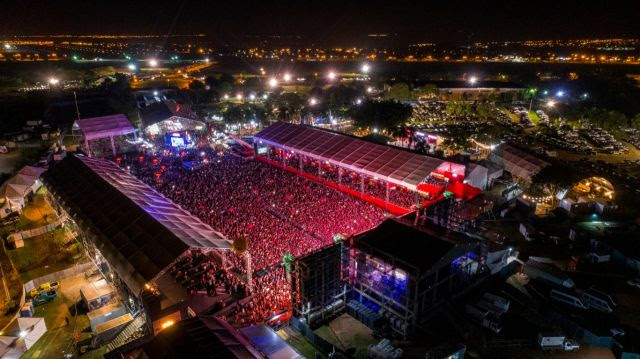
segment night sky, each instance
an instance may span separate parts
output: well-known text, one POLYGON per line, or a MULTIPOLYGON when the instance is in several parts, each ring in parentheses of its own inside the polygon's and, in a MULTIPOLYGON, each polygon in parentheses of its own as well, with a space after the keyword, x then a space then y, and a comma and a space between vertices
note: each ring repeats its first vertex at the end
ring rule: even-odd
POLYGON ((640 1, 564 1, 524 1, 520 0, 500 1, 322 1, 218 1, 160 0, 136 1, 108 0, 3 0, 0 12, 0 35, 82 34, 177 34, 204 33, 223 41, 241 41, 249 35, 300 35, 310 43, 341 44, 356 42, 368 33, 392 33, 407 41, 425 41, 463 43, 484 40, 504 40, 606 37, 640 37, 640 1))

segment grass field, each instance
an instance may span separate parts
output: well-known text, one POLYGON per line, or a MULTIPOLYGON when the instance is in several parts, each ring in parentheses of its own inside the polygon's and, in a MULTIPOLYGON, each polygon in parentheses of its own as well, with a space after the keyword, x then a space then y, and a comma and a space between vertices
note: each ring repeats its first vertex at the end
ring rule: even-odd
MULTIPOLYGON (((74 338, 81 341, 91 338, 91 333, 88 318, 81 309, 76 313, 75 305, 79 299, 79 288, 87 283, 83 274, 63 279, 57 297, 52 301, 43 305, 36 307, 35 317, 44 317, 47 331, 21 358, 33 359, 62 357, 63 352, 69 352, 73 351, 74 338), (65 318, 69 318, 69 324, 67 325, 65 318)), ((95 359, 102 358, 106 351, 104 346, 80 356, 80 358, 95 359)))
POLYGON ((370 329, 347 314, 343 314, 326 325, 321 327, 314 331, 314 333, 342 350, 346 351, 350 349, 355 349, 355 358, 360 359, 367 359, 367 355, 368 345, 375 344, 379 341, 373 337, 370 329))

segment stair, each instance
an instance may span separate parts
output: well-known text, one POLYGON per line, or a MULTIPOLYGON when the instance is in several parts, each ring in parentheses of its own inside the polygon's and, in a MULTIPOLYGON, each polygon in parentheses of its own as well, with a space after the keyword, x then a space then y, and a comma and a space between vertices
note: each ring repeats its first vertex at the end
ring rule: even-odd
POLYGON ((139 338, 143 336, 145 331, 144 324, 145 324, 145 320, 144 316, 139 314, 136 318, 127 325, 112 341, 108 343, 106 347, 108 352, 109 352, 129 342, 139 338))

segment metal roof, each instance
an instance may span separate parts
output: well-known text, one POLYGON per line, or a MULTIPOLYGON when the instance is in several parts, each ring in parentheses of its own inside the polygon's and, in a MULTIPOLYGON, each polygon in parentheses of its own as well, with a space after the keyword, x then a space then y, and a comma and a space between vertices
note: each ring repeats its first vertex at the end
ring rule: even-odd
POLYGON ((76 120, 73 125, 73 130, 80 130, 86 140, 92 140, 100 138, 106 138, 112 136, 123 135, 135 132, 134 128, 125 115, 120 114, 76 120))
POLYGON ((231 249, 231 242, 221 234, 112 162, 70 155, 55 165, 43 175, 43 181, 49 190, 87 235, 133 292, 138 293, 146 283, 153 280, 185 252, 192 248, 215 249, 231 249))
POLYGON ((254 136, 259 143, 265 143, 288 150, 359 173, 400 185, 415 190, 418 184, 422 183, 431 173, 447 161, 432 157, 413 153, 397 148, 373 143, 360 139, 307 126, 278 122, 265 129, 254 136))
POLYGON ((490 159, 496 163, 503 166, 505 170, 518 177, 529 180, 543 168, 549 165, 549 163, 535 156, 525 152, 509 144, 502 144, 491 153, 490 159))

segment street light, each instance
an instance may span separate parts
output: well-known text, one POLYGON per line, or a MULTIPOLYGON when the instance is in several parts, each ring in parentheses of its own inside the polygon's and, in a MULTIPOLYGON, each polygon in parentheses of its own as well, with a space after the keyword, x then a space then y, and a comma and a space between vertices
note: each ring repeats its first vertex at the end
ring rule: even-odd
POLYGON ((157 67, 158 65, 158 61, 155 59, 150 59, 148 62, 149 66, 153 67, 157 67))
POLYGON ((129 63, 128 68, 131 71, 135 71, 136 69, 136 65, 134 64, 130 64, 129 63))
POLYGON ((242 93, 238 93, 236 96, 236 99, 239 101, 241 101, 243 97, 242 93))
POLYGON ((362 99, 358 98, 356 101, 356 104, 359 105, 362 103, 362 99))
POLYGON ((565 94, 566 93, 562 90, 558 90, 560 91, 557 91, 556 96, 559 97, 563 97, 565 94))
POLYGON ((553 100, 549 100, 546 102, 546 106, 549 108, 553 108, 556 104, 557 103, 553 100))
POLYGON ((316 105, 317 104, 317 100, 314 98, 310 98, 309 100, 309 104, 312 106, 316 105))
POLYGON ((291 74, 287 73, 286 72, 283 76, 283 78, 285 82, 289 82, 290 81, 292 77, 291 74))
POLYGON ((255 94, 251 93, 253 94, 250 94, 249 98, 251 99, 249 100, 253 100, 252 101, 256 99, 256 98, 255 94))
POLYGON ((57 85, 58 83, 59 85, 59 79, 55 78, 56 77, 52 77, 48 79, 49 84, 53 86, 57 85))
POLYGON ((366 90, 367 92, 368 93, 372 93, 373 91, 373 89, 370 85, 369 88, 368 86, 366 90))
POLYGON ((477 79, 476 76, 472 76, 469 78, 469 82, 471 85, 475 85, 477 83, 477 79))
POLYGON ((269 82, 269 86, 273 88, 275 88, 278 84, 278 82, 276 78, 272 77, 273 78, 270 78, 269 82))
POLYGON ((331 71, 327 74, 327 78, 331 81, 335 80, 336 76, 336 73, 332 71, 331 71))
POLYGON ((228 100, 229 99, 229 95, 228 94, 224 94, 224 96, 223 96, 225 100, 228 100))
POLYGON ((366 63, 362 65, 361 70, 362 72, 366 74, 369 73, 370 69, 370 66, 366 63))

